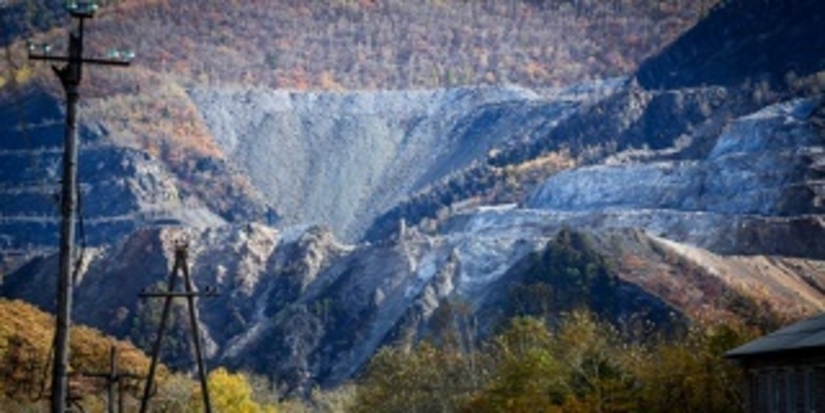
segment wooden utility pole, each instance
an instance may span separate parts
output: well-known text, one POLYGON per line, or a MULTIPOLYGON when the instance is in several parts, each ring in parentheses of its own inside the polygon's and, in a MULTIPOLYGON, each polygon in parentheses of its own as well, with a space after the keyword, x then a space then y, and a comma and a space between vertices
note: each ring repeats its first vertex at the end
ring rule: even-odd
POLYGON ((83 57, 84 20, 93 17, 98 8, 96 1, 68 1, 66 7, 72 17, 78 21, 74 32, 69 32, 69 45, 68 56, 50 56, 51 46, 29 44, 29 59, 62 62, 66 62, 62 68, 52 67, 61 82, 66 96, 66 110, 61 197, 61 213, 58 286, 57 291, 57 309, 54 359, 52 374, 52 388, 51 409, 52 413, 65 413, 67 404, 68 365, 69 353, 69 333, 71 322, 72 290, 72 258, 74 254, 75 222, 77 203, 77 163, 78 155, 77 132, 77 105, 79 98, 78 87, 82 78, 82 67, 84 63, 100 65, 128 66, 133 55, 131 52, 117 54, 117 59, 87 59, 83 57))
POLYGON ((183 242, 177 242, 175 250, 175 260, 168 279, 167 290, 153 292, 145 291, 140 294, 140 298, 164 297, 164 303, 161 318, 152 351, 150 367, 141 404, 140 413, 148 412, 148 403, 153 391, 156 370, 165 329, 170 313, 173 299, 177 297, 186 297, 188 306, 190 326, 198 369, 205 412, 212 413, 207 382, 206 369, 201 346, 201 339, 198 324, 198 316, 194 301, 196 296, 213 297, 218 295, 216 288, 208 287, 202 292, 195 291, 190 275, 187 262, 187 244, 183 242), (183 276, 183 291, 176 291, 176 283, 181 271, 183 276))
POLYGON ((116 346, 112 345, 110 349, 109 368, 109 372, 81 372, 80 375, 88 377, 92 377, 101 378, 106 380, 107 396, 107 413, 123 413, 124 409, 123 400, 123 379, 139 379, 143 376, 129 373, 120 373, 116 346), (114 407, 117 405, 117 409, 114 407))

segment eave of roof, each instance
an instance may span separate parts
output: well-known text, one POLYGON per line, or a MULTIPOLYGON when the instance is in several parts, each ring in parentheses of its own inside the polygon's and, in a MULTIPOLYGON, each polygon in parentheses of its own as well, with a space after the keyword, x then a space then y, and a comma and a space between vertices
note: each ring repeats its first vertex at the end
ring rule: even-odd
POLYGON ((726 353, 724 357, 733 358, 742 358, 807 350, 818 348, 825 348, 825 313, 801 321, 776 331, 770 334, 745 344, 726 353))

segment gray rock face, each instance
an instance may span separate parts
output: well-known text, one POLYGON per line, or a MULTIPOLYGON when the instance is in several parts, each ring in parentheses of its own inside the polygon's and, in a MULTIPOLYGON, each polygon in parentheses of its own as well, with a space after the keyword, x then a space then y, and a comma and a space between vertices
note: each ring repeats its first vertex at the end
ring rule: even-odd
POLYGON ((406 196, 476 161, 484 160, 491 149, 506 142, 531 127, 530 119, 551 122, 566 117, 579 102, 604 92, 601 88, 584 94, 579 87, 547 98, 528 90, 516 88, 469 88, 463 89, 405 92, 298 93, 263 90, 195 90, 190 92, 216 139, 229 157, 247 172, 256 186, 273 202, 283 219, 282 225, 319 224, 330 226, 343 239, 358 239, 376 215, 387 210, 406 196), (542 116, 526 116, 539 108, 542 116))
MULTIPOLYGON (((502 301, 533 259, 563 227, 590 232, 599 251, 615 263, 627 300, 621 309, 644 308, 652 312, 723 310, 719 292, 768 287, 777 309, 791 304, 807 311, 821 309, 821 285, 812 275, 819 262, 803 260, 798 268, 778 259, 763 263, 761 255, 804 257, 821 261, 825 249, 807 240, 825 235, 819 211, 817 169, 823 162, 821 137, 813 119, 818 109, 812 100, 797 100, 772 106, 718 126, 730 112, 700 114, 706 96, 716 96, 716 91, 656 94, 639 93, 633 90, 573 90, 540 96, 519 90, 469 90, 375 94, 291 94, 260 91, 191 91, 229 158, 243 168, 262 191, 280 200, 286 221, 304 225, 274 229, 260 224, 211 226, 185 230, 191 245, 190 262, 198 286, 216 285, 223 293, 219 298, 198 301, 211 362, 259 370, 300 394, 316 384, 335 384, 354 376, 381 345, 412 341, 428 336, 430 317, 445 303, 459 299, 481 320, 480 331, 492 331, 502 301), (374 243, 341 242, 337 232, 354 238, 372 217, 405 195, 486 157, 489 149, 511 143, 524 131, 532 144, 548 137, 585 146, 594 136, 564 138, 564 132, 597 119, 607 96, 607 107, 626 108, 606 113, 598 131, 611 131, 629 142, 617 143, 618 153, 585 154, 591 165, 559 173, 540 185, 524 203, 453 210, 430 228, 413 226, 374 243), (656 135, 654 150, 643 149, 646 130, 661 122, 654 113, 684 113, 705 123, 683 120, 678 128, 656 135), (329 230, 305 224, 313 221, 334 223, 329 230), (682 275, 687 264, 699 280, 682 275)), ((152 329, 152 305, 134 300, 141 289, 161 282, 171 266, 171 245, 182 229, 140 229, 120 243, 89 251, 76 292, 77 320, 144 344, 152 329)), ((164 199, 163 169, 133 156, 105 157, 88 163, 90 177, 100 172, 99 186, 105 189, 103 172, 123 169, 130 176, 123 197, 145 212, 164 199)), ((54 256, 34 260, 3 281, 1 295, 24 298, 48 309, 54 304, 42 289, 52 290, 54 256)), ((183 349, 166 360, 184 367, 189 353, 183 349)), ((210 221, 191 212, 193 220, 210 221)))
POLYGON ((816 106, 814 100, 799 100, 775 105, 734 121, 718 139, 711 152, 704 159, 593 166, 562 172, 541 185, 525 203, 531 208, 579 212, 654 209, 701 212, 726 215, 781 216, 821 212, 812 180, 814 159, 820 157, 823 150, 821 137, 808 121, 816 106))
MULTIPOLYGON (((79 212, 83 225, 78 224, 79 243, 95 246, 119 241, 136 229, 145 226, 180 224, 197 227, 222 225, 228 219, 185 190, 182 180, 164 161, 143 151, 119 144, 102 123, 90 122, 81 118, 78 143, 79 212)), ((56 248, 58 243, 64 128, 64 116, 58 99, 45 93, 33 93, 15 104, 0 108, 0 123, 5 127, 0 144, 0 257, 27 256, 56 248)), ((260 207, 242 193, 228 205, 239 204, 241 209, 260 207)), ((204 169, 212 168, 216 176, 226 171, 224 165, 198 160, 204 169)), ((2 264, 0 271, 7 271, 2 264)))

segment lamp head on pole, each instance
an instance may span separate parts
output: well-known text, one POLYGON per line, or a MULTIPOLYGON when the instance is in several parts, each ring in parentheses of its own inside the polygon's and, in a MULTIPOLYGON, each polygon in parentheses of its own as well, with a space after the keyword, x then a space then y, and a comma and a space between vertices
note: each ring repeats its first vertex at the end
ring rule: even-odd
POLYGON ((135 57, 135 51, 128 49, 121 49, 113 48, 108 50, 106 54, 106 58, 117 61, 124 62, 131 62, 135 57))
POLYGON ((35 56, 49 56, 52 51, 52 46, 47 43, 39 43, 29 42, 27 46, 27 50, 30 57, 35 56))
POLYGON ((67 0, 65 6, 66 9, 72 16, 82 18, 91 18, 95 14, 99 7, 99 6, 96 0, 67 0))

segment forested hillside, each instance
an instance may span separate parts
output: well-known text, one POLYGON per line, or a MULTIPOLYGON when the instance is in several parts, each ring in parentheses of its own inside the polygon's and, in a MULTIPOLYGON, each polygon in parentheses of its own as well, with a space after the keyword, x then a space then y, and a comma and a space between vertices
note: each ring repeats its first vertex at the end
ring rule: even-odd
MULTIPOLYGON (((53 317, 22 301, 0 299, 0 406, 13 409, 3 411, 23 411, 24 406, 46 400, 49 396, 49 390, 54 324, 53 317)), ((74 395, 80 398, 93 398, 101 394, 105 386, 105 380, 82 376, 82 373, 96 373, 109 371, 109 353, 111 345, 119 350, 119 364, 122 372, 141 374, 148 368, 149 360, 145 355, 131 344, 105 336, 97 330, 82 326, 76 326, 72 328, 71 353, 71 365, 73 369, 72 384, 74 395)), ((137 380, 130 380, 124 385, 130 393, 136 394, 138 387, 137 380)))
MULTIPOLYGON (((701 18, 717 0, 688 1, 614 0, 572 0, 470 1, 448 0, 404 1, 400 0, 268 1, 123 1, 107 3, 91 30, 98 40, 88 49, 91 53, 102 52, 111 46, 133 46, 139 54, 139 64, 156 72, 172 73, 205 82, 240 82, 284 88, 360 89, 365 88, 400 89, 462 85, 511 83, 542 87, 631 73, 642 59, 657 51, 701 18)), ((11 36, 27 35, 31 28, 43 28, 42 18, 55 6, 43 0, 17 0, 7 8, 11 36)), ((54 33, 35 37, 39 40, 55 40, 54 33)))
POLYGON ((715 325, 697 326, 669 337, 661 336, 647 340, 633 339, 633 334, 646 333, 643 323, 623 332, 585 312, 567 313, 555 328, 535 318, 514 318, 492 339, 479 345, 462 341, 461 331, 452 325, 448 329, 448 341, 438 346, 424 343, 412 349, 386 348, 376 354, 356 388, 356 394, 347 411, 360 413, 375 412, 437 411, 454 412, 634 412, 740 412, 743 406, 739 391, 740 370, 722 358, 722 351, 746 340, 754 332, 734 326, 715 325))
POLYGON ((754 2, 740 1, 729 1, 720 3, 709 17, 701 21, 688 33, 670 45, 660 54, 642 64, 637 76, 641 84, 648 88, 673 88, 696 87, 704 85, 739 85, 747 79, 751 82, 765 82, 775 88, 783 86, 799 87, 806 83, 804 78, 820 71, 825 61, 825 31, 810 32, 800 28, 808 22, 821 21, 825 15, 821 2, 817 0, 767 0, 754 2), (752 33, 762 33, 758 37, 752 33))
MULTIPOLYGON (((50 396, 50 379, 54 320, 52 316, 23 301, 0 299, 0 409, 4 412, 44 412, 50 396)), ((110 372, 110 348, 117 348, 118 372, 134 376, 124 377, 118 390, 126 411, 137 411, 145 382, 137 377, 145 375, 149 365, 149 358, 131 343, 104 336, 100 331, 84 326, 74 326, 71 333, 70 384, 71 406, 93 412, 103 412, 107 407, 106 378, 92 376, 110 372)), ((210 372, 209 379, 213 407, 223 412, 249 412, 272 413, 277 411, 273 403, 260 404, 252 399, 253 389, 246 377, 219 368, 210 372)), ((184 412, 201 411, 197 382, 183 375, 173 375, 161 364, 157 378, 157 389, 153 394, 150 404, 150 412, 184 412)))

